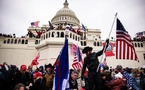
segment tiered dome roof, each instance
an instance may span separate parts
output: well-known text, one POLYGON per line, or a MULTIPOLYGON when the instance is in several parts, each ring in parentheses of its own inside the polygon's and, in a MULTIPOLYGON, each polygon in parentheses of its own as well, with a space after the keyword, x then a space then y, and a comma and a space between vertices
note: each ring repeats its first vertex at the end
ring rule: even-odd
POLYGON ((76 16, 74 12, 75 11, 71 11, 73 10, 69 9, 68 5, 70 4, 66 1, 68 0, 65 0, 64 5, 63 3, 64 7, 61 9, 60 9, 52 19, 52 21, 51 19, 52 24, 59 25, 65 25, 66 24, 74 26, 79 26, 80 22, 78 18, 76 16))

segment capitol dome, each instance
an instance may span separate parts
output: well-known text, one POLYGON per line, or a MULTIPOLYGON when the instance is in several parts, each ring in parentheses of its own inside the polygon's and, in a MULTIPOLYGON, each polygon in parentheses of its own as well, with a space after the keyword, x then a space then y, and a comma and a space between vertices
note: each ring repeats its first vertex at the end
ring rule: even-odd
POLYGON ((68 5, 70 4, 66 1, 68 0, 65 0, 64 5, 64 7, 58 11, 54 17, 53 17, 51 21, 53 23, 51 24, 60 25, 66 25, 66 24, 74 26, 80 26, 80 22, 78 18, 76 16, 74 12, 70 9, 69 9, 68 5))

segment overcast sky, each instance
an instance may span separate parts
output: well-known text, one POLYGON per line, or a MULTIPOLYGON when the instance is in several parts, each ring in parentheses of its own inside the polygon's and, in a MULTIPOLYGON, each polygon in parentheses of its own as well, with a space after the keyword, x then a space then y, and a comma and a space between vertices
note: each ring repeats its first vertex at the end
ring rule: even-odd
MULTIPOLYGON (((138 32, 145 31, 145 0, 68 0, 69 6, 70 9, 73 10, 80 21, 80 23, 82 23, 89 28, 95 29, 99 29, 102 31, 101 36, 102 40, 107 38, 113 22, 114 17, 116 12, 118 12, 117 16, 121 21, 126 29, 132 37, 134 37, 136 32, 138 32)), ((26 35, 27 34, 27 30, 30 25, 30 23, 36 21, 40 21, 39 26, 41 26, 44 24, 48 24, 48 20, 49 21, 53 18, 57 11, 63 8, 63 4, 66 0, 0 0, 0 32, 2 33, 11 34, 15 33, 17 37, 18 36, 26 35)), ((111 36, 115 37, 115 31, 116 23, 111 34, 111 36)))

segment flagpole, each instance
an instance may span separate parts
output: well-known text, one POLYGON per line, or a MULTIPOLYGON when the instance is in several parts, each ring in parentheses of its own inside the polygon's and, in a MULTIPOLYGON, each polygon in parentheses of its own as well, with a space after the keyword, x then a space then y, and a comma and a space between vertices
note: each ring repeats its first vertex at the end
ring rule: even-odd
MULTIPOLYGON (((114 25, 117 15, 117 14, 116 12, 114 19, 109 33, 108 38, 109 39, 114 25)), ((99 62, 102 62, 103 61, 104 53, 106 49, 106 44, 108 43, 105 43, 105 48, 104 46, 103 54, 101 58, 101 61, 99 62)), ((97 73, 99 69, 101 63, 100 63, 99 64, 97 68, 97 73)))

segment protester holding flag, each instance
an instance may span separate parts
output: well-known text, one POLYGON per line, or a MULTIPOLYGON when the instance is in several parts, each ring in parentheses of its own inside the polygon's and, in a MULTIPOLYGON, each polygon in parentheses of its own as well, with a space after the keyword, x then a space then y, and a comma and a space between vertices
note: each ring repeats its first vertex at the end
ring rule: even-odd
MULTIPOLYGON (((88 71, 88 78, 89 82, 88 80, 89 84, 89 89, 87 90, 101 90, 101 78, 99 70, 98 71, 97 73, 97 69, 99 65, 98 55, 99 56, 103 54, 103 51, 105 51, 104 48, 98 52, 93 52, 92 54, 92 50, 93 48, 88 46, 84 48, 82 52, 84 53, 82 54, 86 54, 86 57, 84 59, 84 63, 82 71, 81 77, 83 80, 85 70, 86 70, 87 67, 88 71)), ((106 39, 106 44, 107 42, 106 46, 107 48, 109 41, 109 39, 106 39)))

